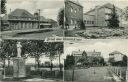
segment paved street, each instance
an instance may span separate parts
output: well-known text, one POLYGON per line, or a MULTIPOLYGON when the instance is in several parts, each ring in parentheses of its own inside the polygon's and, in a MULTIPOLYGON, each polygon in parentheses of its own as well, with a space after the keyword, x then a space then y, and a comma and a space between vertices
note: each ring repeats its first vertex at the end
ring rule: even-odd
POLYGON ((111 75, 110 75, 105 67, 90 67, 92 68, 84 69, 80 69, 76 71, 75 72, 75 77, 76 81, 73 82, 114 82, 111 75))

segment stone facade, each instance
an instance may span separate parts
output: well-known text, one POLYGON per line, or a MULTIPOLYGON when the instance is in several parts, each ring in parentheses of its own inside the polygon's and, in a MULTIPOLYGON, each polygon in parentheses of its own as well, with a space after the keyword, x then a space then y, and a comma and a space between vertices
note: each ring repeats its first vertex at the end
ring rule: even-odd
MULTIPOLYGON (((105 27, 103 26, 108 26, 108 19, 109 19, 112 12, 113 4, 108 3, 102 6, 97 6, 93 9, 85 13, 84 14, 84 21, 92 21, 93 19, 94 23, 88 22, 89 23, 85 22, 85 26, 94 26, 103 27, 101 26, 105 27)), ((121 16, 122 10, 122 9, 116 7, 116 11, 118 12, 116 12, 118 15, 120 23, 120 27, 122 24, 121 16)))
POLYGON ((24 59, 20 57, 21 58, 16 57, 18 58, 14 58, 13 61, 13 77, 15 78, 19 78, 26 77, 25 63, 25 60, 24 59))
POLYGON ((83 22, 83 6, 82 6, 77 2, 76 2, 69 0, 65 0, 65 16, 66 26, 68 29, 72 29, 76 28, 80 29, 80 23, 83 22))
POLYGON ((38 27, 38 20, 33 16, 35 15, 33 15, 27 11, 23 9, 17 9, 13 11, 7 15, 6 14, 3 18, 3 22, 4 20, 9 22, 7 23, 9 24, 7 28, 7 26, 5 27, 4 28, 4 29, 13 30, 20 30, 33 29, 37 29, 38 27))

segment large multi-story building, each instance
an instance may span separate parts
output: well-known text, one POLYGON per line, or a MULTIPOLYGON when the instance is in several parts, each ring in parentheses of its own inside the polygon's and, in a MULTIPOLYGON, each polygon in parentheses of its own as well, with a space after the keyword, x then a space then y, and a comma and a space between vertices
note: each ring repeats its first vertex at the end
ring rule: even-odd
POLYGON ((25 29, 23 30, 28 29, 37 29, 38 27, 38 21, 35 16, 34 18, 34 15, 33 15, 27 11, 23 9, 16 9, 10 13, 9 14, 4 16, 2 19, 4 22, 4 24, 3 29, 12 30, 20 30, 25 29), (8 27, 7 25, 8 23, 8 27))
MULTIPOLYGON (((113 5, 113 4, 108 3, 106 4, 101 6, 97 6, 93 9, 92 9, 89 11, 85 13, 84 12, 84 17, 83 17, 85 25, 86 26, 94 26, 103 27, 101 26, 105 27, 103 26, 108 26, 108 20, 110 17, 112 13, 113 5)), ((122 13, 122 9, 121 9, 117 7, 115 7, 116 11, 117 14, 120 22, 119 26, 120 25, 121 27, 122 23, 122 19, 121 15, 122 13)))
POLYGON ((113 59, 115 61, 122 61, 123 59, 124 54, 120 53, 122 52, 116 51, 112 51, 114 52, 109 53, 109 59, 113 59))
POLYGON ((84 58, 90 62, 92 62, 93 58, 101 58, 102 56, 101 57, 101 52, 98 52, 94 50, 95 51, 90 52, 84 51, 79 51, 81 50, 77 51, 73 51, 72 54, 75 58, 76 63, 78 61, 80 60, 78 59, 84 58))
POLYGON ((81 58, 83 58, 87 59, 87 55, 85 51, 79 51, 81 50, 77 51, 73 51, 72 54, 74 56, 76 64, 81 58))
POLYGON ((79 4, 79 2, 69 0, 65 0, 65 18, 66 28, 71 29, 76 29, 74 28, 79 29, 80 29, 80 23, 83 22, 83 6, 79 4))

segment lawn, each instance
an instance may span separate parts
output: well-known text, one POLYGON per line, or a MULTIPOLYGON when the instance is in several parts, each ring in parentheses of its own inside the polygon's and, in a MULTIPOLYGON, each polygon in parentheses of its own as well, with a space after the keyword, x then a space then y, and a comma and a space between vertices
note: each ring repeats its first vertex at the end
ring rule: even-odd
POLYGON ((46 37, 58 36, 63 37, 63 30, 58 28, 54 29, 55 28, 51 29, 46 29, 36 30, 28 31, 30 30, 26 31, 22 31, 18 32, 20 31, 16 32, 10 32, 12 31, 8 32, 2 32, 2 38, 7 39, 38 39, 45 40, 46 37))
POLYGON ((81 37, 87 39, 119 39, 119 38, 123 39, 127 39, 128 37, 128 28, 124 28, 112 29, 105 27, 107 28, 103 27, 91 27, 89 28, 89 27, 85 29, 87 30, 69 30, 65 31, 65 36, 68 37, 81 37))

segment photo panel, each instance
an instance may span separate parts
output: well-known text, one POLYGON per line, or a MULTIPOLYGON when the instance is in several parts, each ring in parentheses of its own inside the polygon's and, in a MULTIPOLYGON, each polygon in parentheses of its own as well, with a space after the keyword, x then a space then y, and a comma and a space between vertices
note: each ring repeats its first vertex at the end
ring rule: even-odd
POLYGON ((123 82, 127 81, 128 76, 127 65, 127 60, 128 50, 127 52, 128 46, 128 40, 124 39, 120 40, 116 39, 99 39, 95 40, 86 40, 82 42, 69 42, 64 44, 65 48, 64 46, 64 82, 116 82, 114 81, 119 82, 117 81, 123 82))
POLYGON ((23 40, 15 39, 3 39, 5 40, 1 40, 0 55, 0 80, 3 82, 15 82, 13 81, 20 82, 50 82, 48 81, 57 82, 63 82, 63 70, 64 70, 63 66, 62 55, 64 52, 64 46, 63 42, 45 42, 42 40, 27 40, 21 39, 23 40))
POLYGON ((128 27, 127 17, 128 5, 128 1, 126 0, 65 0, 65 33, 65 37, 81 37, 85 39, 127 39, 128 37, 127 31, 128 31, 127 27, 128 27))
POLYGON ((1 23, 1 34, 2 38, 7 39, 38 39, 45 40, 45 38, 50 37, 59 36, 57 37, 62 37, 64 36, 63 29, 60 29, 64 27, 62 24, 63 24, 64 12, 63 13, 64 7, 64 0, 1 0, 2 13, 0 13, 1 23))

